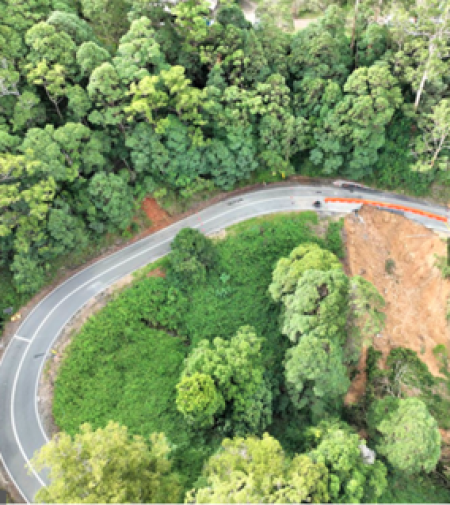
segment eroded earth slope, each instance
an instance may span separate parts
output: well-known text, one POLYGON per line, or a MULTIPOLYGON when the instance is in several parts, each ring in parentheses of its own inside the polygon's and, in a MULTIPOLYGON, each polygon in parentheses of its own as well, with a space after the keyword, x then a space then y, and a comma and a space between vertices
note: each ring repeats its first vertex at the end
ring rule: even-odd
MULTIPOLYGON (((436 345, 443 344, 449 349, 450 333, 446 317, 448 309, 447 301, 450 294, 450 281, 443 279, 440 271, 435 265, 435 255, 446 256, 446 240, 424 227, 401 216, 369 207, 363 207, 359 213, 360 218, 350 215, 345 218, 345 230, 347 252, 346 267, 348 275, 361 275, 375 285, 386 301, 386 325, 383 333, 373 339, 373 346, 382 352, 384 358, 393 347, 401 346, 415 350, 434 375, 439 375, 439 365, 432 351, 436 345)), ((346 398, 347 402, 354 403, 364 391, 365 377, 361 373, 354 382, 346 398)), ((364 355, 360 364, 360 370, 366 361, 364 355)))

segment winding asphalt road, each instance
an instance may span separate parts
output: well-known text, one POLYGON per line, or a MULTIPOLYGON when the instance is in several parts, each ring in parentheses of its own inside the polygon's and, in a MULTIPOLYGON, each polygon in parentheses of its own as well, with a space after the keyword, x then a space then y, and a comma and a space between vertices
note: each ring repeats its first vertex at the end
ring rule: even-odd
MULTIPOLYGON (((47 481, 46 472, 38 473, 28 464, 35 451, 49 441, 38 414, 38 381, 52 346, 63 328, 78 310, 93 297, 124 276, 165 255, 170 251, 170 244, 178 231, 185 227, 197 228, 205 234, 209 234, 241 221, 260 215, 293 210, 311 210, 313 201, 329 197, 363 198, 410 207, 448 217, 446 208, 395 195, 371 190, 351 190, 319 185, 315 186, 295 185, 280 187, 268 187, 226 200, 203 210, 145 238, 93 264, 67 280, 44 298, 25 319, 10 343, 0 364, 0 452, 3 463, 26 502, 32 502, 34 495, 47 481)), ((445 223, 406 212, 406 216, 440 232, 450 232, 445 223)), ((359 204, 338 203, 328 204, 323 203, 320 211, 346 213, 358 208, 359 204)))

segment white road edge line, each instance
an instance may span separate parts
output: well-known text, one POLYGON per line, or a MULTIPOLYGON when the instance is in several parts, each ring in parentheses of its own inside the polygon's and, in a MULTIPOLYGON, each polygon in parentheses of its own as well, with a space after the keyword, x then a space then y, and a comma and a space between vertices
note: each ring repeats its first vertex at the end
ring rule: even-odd
POLYGON ((5 468, 8 474, 19 493, 27 504, 30 503, 25 495, 10 472, 3 457, 1 453, 0 454, 0 459, 4 468, 5 468))
MULTIPOLYGON (((20 441, 17 435, 17 431, 15 423, 14 412, 13 408, 16 388, 22 365, 27 354, 31 346, 31 342, 28 342, 26 349, 22 356, 14 379, 11 398, 11 422, 14 436, 18 445, 20 451, 26 463, 26 468, 31 470, 42 485, 42 486, 46 486, 39 475, 32 466, 29 459, 26 454, 20 441)), ((22 490, 19 491, 23 494, 22 490)))

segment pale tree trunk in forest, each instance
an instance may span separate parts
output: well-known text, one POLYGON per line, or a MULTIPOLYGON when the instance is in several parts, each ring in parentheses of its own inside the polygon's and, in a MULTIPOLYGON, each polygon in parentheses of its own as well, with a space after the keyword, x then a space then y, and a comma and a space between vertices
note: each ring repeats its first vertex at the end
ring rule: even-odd
POLYGON ((383 2, 383 0, 379 0, 378 6, 376 14, 375 21, 376 22, 378 23, 379 19, 381 15, 382 8, 383 2))
POLYGON ((435 162, 443 147, 444 142, 446 137, 442 137, 444 138, 441 138, 438 148, 435 152, 435 153, 431 161, 431 166, 433 167, 435 162))
POLYGON ((357 19, 359 7, 360 0, 356 0, 355 3, 355 12, 353 24, 352 35, 352 39, 351 46, 350 46, 352 50, 353 51, 355 43, 356 29, 357 19))
POLYGON ((428 77, 428 70, 426 69, 422 77, 419 87, 418 91, 417 91, 414 105, 414 109, 417 110, 418 107, 420 102, 421 97, 424 87, 426 81, 428 77))

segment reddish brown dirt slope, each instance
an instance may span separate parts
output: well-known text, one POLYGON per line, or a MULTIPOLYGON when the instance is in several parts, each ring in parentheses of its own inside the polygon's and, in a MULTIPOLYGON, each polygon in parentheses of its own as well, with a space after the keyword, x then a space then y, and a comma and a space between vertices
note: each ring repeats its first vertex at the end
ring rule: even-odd
POLYGON ((154 198, 147 197, 143 200, 142 204, 142 208, 152 223, 150 230, 157 227, 165 226, 169 224, 173 221, 165 210, 164 210, 159 206, 154 198))
MULTIPOLYGON (((382 335, 373 339, 373 346, 382 352, 384 358, 393 347, 402 346, 416 351, 421 359, 426 363, 433 374, 439 375, 439 365, 431 351, 436 345, 443 344, 448 348, 450 341, 450 333, 446 318, 447 310, 447 302, 450 292, 450 281, 442 279, 440 271, 434 266, 436 254, 446 256, 446 244, 439 236, 424 227, 401 216, 382 211, 369 207, 363 207, 360 212, 361 220, 352 215, 345 217, 345 230, 347 253, 347 273, 351 275, 361 275, 375 285, 386 301, 386 325, 382 335), (392 260, 392 273, 386 271, 386 260, 392 260)), ((346 399, 349 404, 358 400, 365 388, 365 376, 361 373, 352 385, 346 399)), ((362 370, 365 360, 365 355, 359 364, 362 370)))

